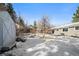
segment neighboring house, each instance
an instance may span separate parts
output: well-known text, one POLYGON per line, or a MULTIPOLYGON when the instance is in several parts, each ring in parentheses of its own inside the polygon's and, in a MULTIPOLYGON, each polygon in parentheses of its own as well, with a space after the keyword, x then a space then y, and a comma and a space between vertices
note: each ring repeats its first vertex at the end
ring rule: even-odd
POLYGON ((16 22, 16 26, 17 30, 21 29, 20 30, 24 28, 24 27, 20 25, 17 23, 16 22))
POLYGON ((67 24, 56 27, 52 28, 52 33, 55 35, 61 35, 74 36, 79 36, 79 22, 74 22, 76 23, 67 24))

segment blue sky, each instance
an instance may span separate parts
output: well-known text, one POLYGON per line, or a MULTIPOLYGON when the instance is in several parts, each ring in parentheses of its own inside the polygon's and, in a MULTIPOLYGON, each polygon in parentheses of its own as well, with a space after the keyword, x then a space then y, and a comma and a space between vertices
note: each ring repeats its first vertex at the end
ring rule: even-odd
POLYGON ((32 23, 36 20, 37 21, 41 19, 43 15, 44 16, 45 15, 49 17, 49 20, 51 24, 55 25, 59 25, 69 23, 73 20, 72 19, 73 14, 76 10, 79 5, 79 3, 15 3, 14 2, 13 7, 17 14, 18 16, 20 14, 26 23, 27 22, 29 24, 34 24, 32 23))

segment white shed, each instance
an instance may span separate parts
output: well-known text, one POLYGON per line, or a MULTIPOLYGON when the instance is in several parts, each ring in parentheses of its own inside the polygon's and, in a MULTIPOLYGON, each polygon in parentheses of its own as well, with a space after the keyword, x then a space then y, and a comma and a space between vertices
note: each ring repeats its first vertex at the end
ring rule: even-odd
POLYGON ((0 11, 0 51, 1 49, 1 48, 5 48, 6 47, 10 48, 15 45, 16 33, 15 25, 11 17, 7 11, 0 11))

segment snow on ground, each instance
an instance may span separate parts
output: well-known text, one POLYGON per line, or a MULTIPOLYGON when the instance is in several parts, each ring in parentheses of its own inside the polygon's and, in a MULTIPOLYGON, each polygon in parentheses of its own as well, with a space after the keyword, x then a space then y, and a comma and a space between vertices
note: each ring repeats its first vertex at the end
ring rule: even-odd
POLYGON ((69 56, 69 52, 65 51, 64 54, 67 56, 69 56))
POLYGON ((17 48, 14 49, 4 53, 4 54, 1 55, 9 55, 13 54, 11 55, 22 56, 79 56, 79 38, 68 37, 60 36, 56 36, 53 38, 46 38, 42 39, 44 38, 32 37, 34 38, 30 37, 32 38, 28 37, 26 42, 22 43, 24 42, 17 42, 17 48))
POLYGON ((40 50, 36 52, 35 51, 34 56, 40 56, 41 55, 42 56, 47 55, 48 52, 56 53, 58 50, 58 46, 54 45, 52 45, 46 46, 45 42, 40 44, 39 44, 34 47, 26 49, 27 50, 25 51, 30 53, 37 50, 40 50))

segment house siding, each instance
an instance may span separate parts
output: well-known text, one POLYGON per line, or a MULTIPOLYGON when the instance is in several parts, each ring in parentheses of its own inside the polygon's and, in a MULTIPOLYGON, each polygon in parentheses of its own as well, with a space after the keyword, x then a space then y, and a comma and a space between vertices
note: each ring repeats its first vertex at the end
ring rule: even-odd
POLYGON ((75 30, 75 27, 78 26, 79 26, 79 23, 75 24, 77 23, 74 24, 67 27, 63 26, 63 28, 61 27, 57 28, 53 28, 54 32, 54 35, 60 35, 64 34, 66 36, 79 36, 79 30, 75 30), (63 31, 64 28, 68 28, 68 31, 63 31), (58 29, 58 30, 57 31, 57 29, 58 29))

